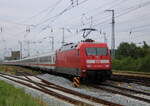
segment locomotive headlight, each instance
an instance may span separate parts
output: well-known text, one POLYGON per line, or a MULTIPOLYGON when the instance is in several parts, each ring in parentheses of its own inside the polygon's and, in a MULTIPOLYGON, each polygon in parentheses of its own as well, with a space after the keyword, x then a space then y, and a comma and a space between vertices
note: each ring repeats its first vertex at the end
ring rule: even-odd
POLYGON ((82 70, 82 72, 86 72, 86 70, 82 70))
POLYGON ((111 65, 105 65, 105 67, 109 67, 111 65))
POLYGON ((101 63, 109 63, 109 60, 101 60, 101 63))
POLYGON ((91 65, 87 65, 87 67, 91 67, 91 65))
POLYGON ((86 63, 95 63, 95 60, 86 60, 86 63))

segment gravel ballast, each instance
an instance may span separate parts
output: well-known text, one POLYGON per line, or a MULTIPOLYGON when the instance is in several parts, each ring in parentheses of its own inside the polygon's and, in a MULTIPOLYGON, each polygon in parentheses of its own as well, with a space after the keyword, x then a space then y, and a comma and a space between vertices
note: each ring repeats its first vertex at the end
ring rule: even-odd
MULTIPOLYGON (((113 102, 124 105, 131 106, 149 106, 149 104, 141 101, 137 100, 124 96, 117 94, 113 94, 100 90, 90 87, 86 87, 81 85, 81 87, 79 88, 74 88, 72 82, 66 78, 65 78, 58 76, 46 74, 42 75, 39 75, 39 77, 51 82, 57 84, 66 88, 71 89, 77 91, 81 93, 87 94, 92 96, 97 97, 101 99, 103 99, 113 102)), ((136 86, 138 86, 139 89, 140 87, 140 85, 137 85, 138 84, 134 85, 136 89, 136 86)), ((144 89, 143 87, 145 86, 141 86, 142 89, 144 89)), ((148 89, 148 87, 145 87, 145 89, 148 89)))
MULTIPOLYGON (((42 74, 37 76, 48 81, 64 87, 70 89, 77 91, 81 93, 93 96, 102 99, 116 103, 128 106, 149 106, 149 104, 148 103, 137 100, 124 96, 117 94, 109 93, 105 91, 93 88, 92 86, 87 86, 83 85, 82 84, 80 88, 74 88, 73 84, 71 83, 73 82, 68 79, 63 77, 47 74, 42 74)), ((26 93, 30 94, 34 97, 39 98, 44 101, 50 106, 70 106, 73 104, 70 104, 54 97, 48 95, 40 92, 31 88, 29 88, 25 86, 21 85, 9 80, 5 79, 1 77, 0 76, 0 80, 3 80, 15 86, 16 87, 23 88, 26 93)), ((141 86, 141 88, 140 87, 140 85, 135 84, 131 85, 134 86, 138 91, 138 89, 144 89, 149 90, 150 88, 148 87, 141 86)), ((126 83, 125 86, 128 86, 126 83)), ((122 86, 123 88, 123 85, 122 86)))

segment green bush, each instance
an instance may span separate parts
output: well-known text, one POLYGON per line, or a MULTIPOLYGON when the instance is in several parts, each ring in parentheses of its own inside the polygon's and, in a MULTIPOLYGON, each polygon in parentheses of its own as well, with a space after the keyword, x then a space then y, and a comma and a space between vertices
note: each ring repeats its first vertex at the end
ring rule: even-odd
POLYGON ((120 70, 135 70, 136 67, 135 60, 130 57, 126 57, 128 58, 119 59, 115 59, 112 61, 113 65, 113 69, 120 70))
POLYGON ((113 62, 112 67, 113 65, 113 69, 119 70, 120 69, 121 61, 116 59, 113 59, 112 64, 113 62))
POLYGON ((150 56, 147 56, 141 59, 138 71, 142 70, 143 71, 150 72, 150 56))
POLYGON ((144 46, 137 47, 139 46, 135 46, 137 45, 133 43, 129 43, 125 42, 121 43, 116 51, 116 57, 117 58, 113 59, 112 63, 113 69, 118 70, 136 71, 138 71, 142 72, 142 71, 146 72, 150 72, 150 47, 144 40, 143 45, 144 46))
POLYGON ((113 59, 112 63, 113 69, 118 70, 124 70, 133 71, 150 72, 150 56, 146 56, 146 57, 135 59, 134 59, 130 57, 128 57, 120 59, 113 59))

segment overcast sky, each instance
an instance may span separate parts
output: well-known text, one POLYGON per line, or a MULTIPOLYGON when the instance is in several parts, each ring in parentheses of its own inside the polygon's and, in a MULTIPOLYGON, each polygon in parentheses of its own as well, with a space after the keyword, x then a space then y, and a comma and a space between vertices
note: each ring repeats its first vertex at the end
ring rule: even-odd
POLYGON ((26 56, 28 52, 28 48, 27 41, 30 41, 30 55, 35 55, 39 53, 49 52, 51 48, 51 39, 47 38, 50 36, 53 36, 55 40, 55 50, 61 46, 62 38, 62 28, 64 28, 65 36, 65 42, 79 42, 82 38, 82 33, 79 29, 90 27, 97 29, 97 31, 90 34, 88 37, 94 39, 98 42, 102 42, 106 41, 111 48, 111 20, 112 16, 111 12, 107 12, 104 10, 111 9, 115 9, 115 33, 116 47, 122 42, 129 42, 139 43, 145 40, 150 46, 150 34, 149 36, 150 30, 150 0, 0 0, 0 26, 1 30, 0 31, 0 57, 6 56, 10 56, 10 51, 15 50, 19 50, 19 46, 18 41, 21 41, 23 44, 23 55, 26 56), (104 34, 106 39, 104 41, 104 34))

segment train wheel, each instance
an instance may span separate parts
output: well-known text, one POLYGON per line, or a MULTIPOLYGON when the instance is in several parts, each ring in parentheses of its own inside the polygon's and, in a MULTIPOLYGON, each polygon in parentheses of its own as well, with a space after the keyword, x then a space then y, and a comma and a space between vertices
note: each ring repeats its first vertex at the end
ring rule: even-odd
POLYGON ((74 77, 73 80, 73 85, 76 87, 80 87, 80 77, 74 77))

